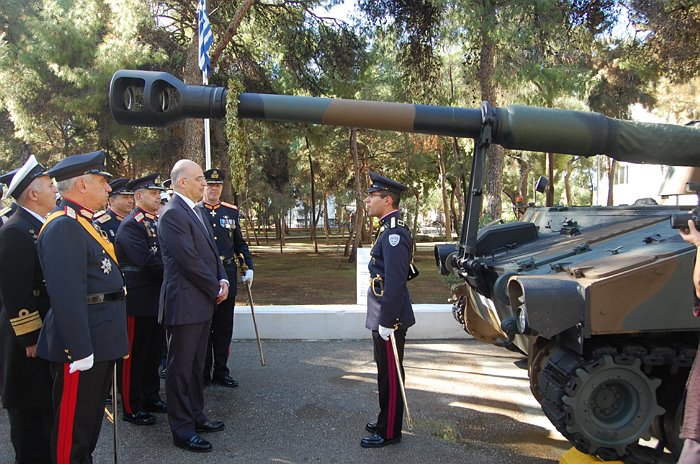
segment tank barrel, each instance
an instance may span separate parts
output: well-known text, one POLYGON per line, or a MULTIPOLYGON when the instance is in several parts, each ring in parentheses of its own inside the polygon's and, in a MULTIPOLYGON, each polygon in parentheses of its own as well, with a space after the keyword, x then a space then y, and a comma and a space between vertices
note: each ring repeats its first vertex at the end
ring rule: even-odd
MULTIPOLYGON (((598 113, 513 105, 496 108, 491 142, 510 149, 588 156, 603 153, 620 161, 685 166, 700 166, 700 128, 663 124, 642 123, 609 118, 598 113)), ((460 108, 353 100, 247 93, 239 94, 238 117, 247 118, 408 132, 459 137, 478 138, 482 125, 481 109, 460 108)), ((117 123, 144 126, 164 126, 185 118, 224 118, 226 113, 226 89, 221 87, 188 85, 167 73, 149 71, 119 70, 113 76, 110 88, 110 107, 117 123)))

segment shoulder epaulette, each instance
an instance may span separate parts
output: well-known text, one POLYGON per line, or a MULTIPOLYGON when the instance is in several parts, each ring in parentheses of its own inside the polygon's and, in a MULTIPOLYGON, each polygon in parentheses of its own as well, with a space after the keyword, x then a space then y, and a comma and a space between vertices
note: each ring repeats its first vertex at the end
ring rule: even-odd
POLYGON ((221 204, 224 206, 234 209, 238 209, 236 205, 230 203, 224 202, 222 200, 221 204))
POLYGON ((145 213, 145 217, 149 219, 154 220, 156 219, 156 216, 153 214, 149 213, 145 213))
POLYGON ((135 221, 140 223, 141 222, 142 222, 144 218, 144 215, 141 211, 134 216, 135 221))
POLYGON ((94 219, 96 221, 102 224, 111 220, 111 216, 107 213, 104 213, 94 219))
POLYGON ((67 206, 65 208, 65 215, 73 219, 77 219, 77 216, 75 210, 67 206))

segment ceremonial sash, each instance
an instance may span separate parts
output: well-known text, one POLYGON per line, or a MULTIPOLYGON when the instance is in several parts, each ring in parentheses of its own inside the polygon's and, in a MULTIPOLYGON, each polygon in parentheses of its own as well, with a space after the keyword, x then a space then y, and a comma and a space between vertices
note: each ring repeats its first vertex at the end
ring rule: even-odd
MULTIPOLYGON (((77 213, 75 218, 78 222, 103 249, 107 252, 114 262, 118 264, 118 262, 113 244, 99 233, 93 225, 77 213)), ((66 214, 65 210, 59 210, 61 211, 56 211, 48 216, 39 233, 40 236, 45 227, 53 220, 66 214)))

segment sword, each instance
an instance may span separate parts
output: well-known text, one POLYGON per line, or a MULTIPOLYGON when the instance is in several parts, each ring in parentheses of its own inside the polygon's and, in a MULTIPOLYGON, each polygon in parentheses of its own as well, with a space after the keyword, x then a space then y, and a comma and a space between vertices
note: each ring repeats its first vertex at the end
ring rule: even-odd
POLYGON ((413 430, 413 423, 408 404, 406 394, 403 378, 401 372, 401 368, 394 332, 392 331, 390 335, 390 339, 394 355, 394 358, 396 365, 398 379, 403 401, 406 414, 406 418, 408 430, 413 430))
POLYGON ((105 406, 104 411, 108 421, 113 424, 113 439, 114 463, 117 464, 118 462, 117 445, 117 419, 116 421, 117 413, 117 364, 115 360, 113 371, 112 396, 113 412, 108 411, 110 410, 105 406))
POLYGON ((251 290, 251 286, 249 281, 246 281, 245 284, 247 291, 251 312, 251 314, 258 346, 259 353, 261 366, 265 366, 264 356, 263 353, 262 346, 255 315, 254 309, 254 305, 251 290))

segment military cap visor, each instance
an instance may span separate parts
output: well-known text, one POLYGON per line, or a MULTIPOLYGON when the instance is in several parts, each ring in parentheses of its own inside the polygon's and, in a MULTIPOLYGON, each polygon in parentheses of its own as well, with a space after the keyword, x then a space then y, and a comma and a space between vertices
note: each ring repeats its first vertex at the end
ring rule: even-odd
POLYGON ((105 163, 106 155, 104 151, 100 150, 93 152, 69 156, 58 163, 48 171, 48 175, 56 179, 57 182, 88 174, 99 175, 110 179, 112 175, 106 171, 105 163))
POLYGON ((125 178, 119 178, 111 181, 109 184, 112 190, 109 194, 109 196, 120 195, 133 195, 133 191, 127 188, 127 184, 129 183, 129 179, 125 178))
POLYGON ((159 174, 155 173, 150 175, 130 181, 125 187, 133 192, 142 189, 157 190, 162 191, 163 187, 157 181, 159 174))
POLYGON ((223 170, 217 168, 213 168, 203 172, 206 182, 209 184, 223 184, 225 178, 225 174, 223 170))
POLYGON ((31 155, 22 167, 18 169, 18 170, 12 179, 4 198, 11 196, 16 199, 22 194, 35 178, 46 175, 46 171, 45 167, 38 163, 34 155, 31 155))
POLYGON ((402 193, 408 189, 408 187, 400 183, 390 179, 382 176, 373 172, 370 172, 371 185, 367 189, 367 193, 371 193, 379 191, 388 191, 395 194, 400 196, 402 193))

